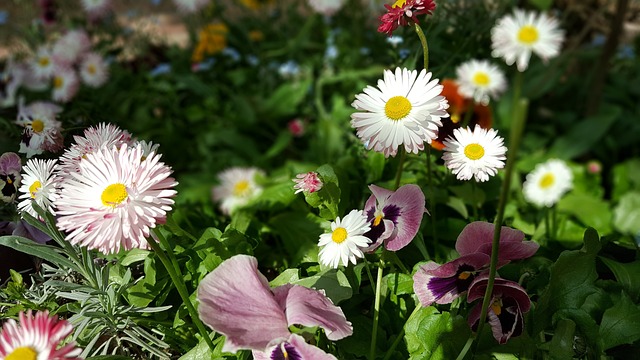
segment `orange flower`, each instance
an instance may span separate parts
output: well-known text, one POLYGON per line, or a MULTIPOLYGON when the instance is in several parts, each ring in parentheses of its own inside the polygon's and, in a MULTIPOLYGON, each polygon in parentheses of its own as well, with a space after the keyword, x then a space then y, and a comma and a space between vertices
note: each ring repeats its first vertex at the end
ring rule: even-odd
POLYGON ((213 55, 222 51, 227 46, 226 37, 228 30, 227 26, 222 23, 216 23, 212 24, 208 24, 200 30, 198 43, 195 48, 192 54, 192 62, 197 63, 203 61, 204 57, 208 55, 213 55))
POLYGON ((458 91, 458 85, 453 79, 445 79, 441 82, 444 87, 441 95, 445 97, 449 104, 448 111, 451 117, 447 118, 442 118, 442 122, 443 126, 438 129, 438 135, 436 139, 432 141, 431 146, 438 150, 444 149, 444 140, 448 137, 453 135, 453 130, 457 128, 469 126, 471 129, 477 125, 485 129, 492 128, 492 113, 490 107, 480 104, 476 104, 460 95, 458 91), (470 116, 468 124, 463 124, 467 116, 467 112, 473 105, 473 112, 470 116))

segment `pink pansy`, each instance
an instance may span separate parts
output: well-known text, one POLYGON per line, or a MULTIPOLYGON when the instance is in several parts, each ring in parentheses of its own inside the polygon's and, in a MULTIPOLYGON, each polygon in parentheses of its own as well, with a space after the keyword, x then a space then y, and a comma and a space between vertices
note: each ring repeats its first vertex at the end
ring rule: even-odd
POLYGON ((293 188, 296 189, 295 194, 302 192, 312 193, 318 191, 322 188, 323 184, 319 177, 318 173, 314 171, 302 174, 297 174, 295 179, 291 179, 296 183, 293 188))
MULTIPOLYGON (((491 251, 494 232, 494 224, 480 221, 476 221, 469 224, 464 228, 458 237, 455 248, 461 256, 476 253, 483 253, 491 256, 491 251)), ((500 233, 499 261, 502 266, 512 260, 524 259, 533 256, 539 248, 539 244, 532 241, 523 241, 525 236, 523 232, 518 230, 503 226, 500 233)))
POLYGON ((401 26, 405 26, 409 25, 410 21, 414 23, 419 23, 417 16, 425 14, 431 15, 436 6, 433 0, 398 0, 392 5, 386 4, 384 5, 388 12, 383 15, 379 19, 381 23, 378 28, 378 32, 385 33, 391 36, 394 30, 401 26))
MULTIPOLYGON (((487 322, 490 324, 494 338, 501 344, 505 343, 513 336, 518 336, 522 334, 524 327, 524 322, 523 313, 530 311, 531 303, 525 289, 521 287, 518 283, 500 278, 496 278, 494 284, 492 295, 487 314, 487 322)), ((485 274, 475 279, 469 289, 467 301, 472 302, 476 300, 482 300, 486 290, 489 276, 485 274)), ((482 308, 482 304, 480 301, 471 311, 468 318, 468 323, 474 331, 477 329, 482 308)))
MULTIPOLYGON (((318 326, 324 329, 328 339, 334 341, 351 335, 353 331, 351 323, 347 321, 341 309, 325 296, 323 292, 296 285, 288 284, 271 289, 266 278, 258 271, 256 258, 245 255, 237 255, 225 261, 203 279, 198 288, 199 314, 204 323, 217 332, 227 336, 222 350, 234 353, 240 349, 254 350, 258 352, 267 352, 273 358, 284 351, 291 354, 300 354, 290 359, 308 358, 302 356, 309 351, 306 345, 302 345, 302 339, 292 334, 289 330, 290 325, 318 326)), ((317 359, 334 358, 318 349, 312 353, 321 354, 317 359)))
POLYGON ((373 251, 384 242, 386 250, 397 251, 408 245, 418 232, 423 215, 427 211, 425 207, 425 198, 423 193, 417 185, 409 184, 401 187, 394 192, 371 184, 369 188, 373 193, 366 202, 364 211, 367 216, 367 221, 371 222, 371 230, 363 234, 372 240, 372 244, 366 251, 373 251))
POLYGON ((487 268, 490 262, 490 256, 480 253, 475 253, 464 256, 442 265, 433 262, 429 262, 419 267, 413 278, 414 280, 414 291, 423 307, 429 306, 434 303, 441 304, 448 304, 465 292, 479 273, 487 268))
POLYGON ((12 202, 15 198, 21 179, 21 172, 22 166, 20 157, 16 154, 12 152, 2 153, 0 157, 0 200, 7 202, 12 202))

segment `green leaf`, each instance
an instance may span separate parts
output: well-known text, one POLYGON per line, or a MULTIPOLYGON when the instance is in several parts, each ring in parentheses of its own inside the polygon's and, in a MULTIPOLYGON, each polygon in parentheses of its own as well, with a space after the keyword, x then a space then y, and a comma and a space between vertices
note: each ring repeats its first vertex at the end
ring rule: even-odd
POLYGON ((281 273, 274 279, 269 283, 271 287, 275 287, 284 285, 292 283, 299 280, 299 269, 294 268, 292 269, 287 269, 281 273))
POLYGON ((575 330, 576 330, 576 325, 571 319, 560 319, 556 327, 555 332, 551 341, 549 352, 550 358, 554 360, 571 359, 574 354, 573 346, 575 330))
POLYGON ((450 207, 460 214, 464 219, 467 219, 469 215, 465 204, 463 200, 457 197, 449 197, 447 204, 450 207))
POLYGON ((597 145, 598 141, 603 137, 619 117, 621 112, 621 108, 614 106, 608 105, 603 107, 597 115, 589 117, 578 123, 570 129, 565 136, 558 137, 549 151, 550 156, 565 159, 572 159, 585 153, 597 145))
POLYGON ((29 239, 17 236, 2 236, 0 239, 0 244, 24 253, 48 260, 62 267, 73 269, 78 272, 81 272, 79 268, 71 261, 67 258, 61 255, 58 251, 61 251, 61 249, 48 245, 37 243, 29 239))
POLYGON ((557 205, 557 209, 563 212, 570 213, 578 219, 586 226, 596 228, 601 234, 609 234, 611 231, 611 225, 612 215, 607 202, 586 194, 570 193, 560 200, 557 205))
POLYGON ((542 11, 547 10, 551 7, 553 0, 528 0, 529 3, 537 8, 542 11))
POLYGON ((614 167, 612 172, 613 174, 613 188, 611 196, 614 201, 618 201, 623 196, 629 192, 635 190, 640 190, 640 159, 635 158, 623 163, 618 164, 614 167))
POLYGON ((97 356, 86 358, 86 360, 130 360, 131 358, 127 356, 117 355, 100 355, 102 356, 97 356))
POLYGON ((325 164, 317 169, 319 175, 323 182, 323 186, 317 193, 323 203, 324 209, 321 209, 320 216, 328 220, 333 220, 340 215, 338 209, 341 191, 339 185, 338 178, 333 169, 330 165, 325 164))
POLYGON ((609 349, 622 344, 630 344, 640 339, 640 313, 640 309, 633 303, 629 297, 622 293, 620 300, 616 301, 615 305, 604 312, 600 328, 600 333, 602 340, 604 350, 609 349))
POLYGON ((630 263, 621 263, 607 258, 599 257, 609 268, 614 274, 617 281, 621 284, 624 289, 636 302, 640 296, 640 275, 640 259, 630 263))
POLYGON ((332 269, 328 269, 313 276, 294 281, 293 284, 301 285, 309 288, 313 288, 319 290, 321 289, 325 291, 326 296, 328 297, 336 304, 351 297, 353 293, 351 286, 345 274, 340 270, 332 269))
POLYGON ((367 155, 367 159, 366 163, 368 171, 367 174, 367 184, 373 183, 381 179, 384 169, 386 162, 386 158, 385 160, 384 154, 376 152, 369 152, 367 155))
POLYGON ((125 256, 121 261, 120 259, 120 264, 124 266, 128 266, 132 264, 137 262, 142 261, 148 257, 150 253, 150 251, 137 248, 134 248, 127 252, 125 256))
POLYGON ((286 212, 273 217, 269 222, 275 234, 279 235, 286 252, 293 257, 292 261, 296 262, 302 258, 306 253, 312 249, 317 249, 318 237, 324 231, 313 218, 315 215, 302 212, 286 212))
POLYGON ((621 197, 618 204, 615 208, 613 213, 614 221, 613 219, 614 227, 620 232, 632 235, 640 234, 640 192, 629 192, 621 197))
POLYGON ((272 93, 271 93, 261 105, 261 112, 268 115, 271 118, 290 116, 295 115, 297 111, 297 107, 304 99, 308 93, 307 91, 311 83, 310 79, 305 81, 285 83, 279 87, 272 93))
POLYGON ((460 316, 452 317, 449 312, 438 313, 434 306, 433 307, 421 308, 412 314, 405 324, 405 338, 410 355, 410 359, 448 359, 452 357, 452 354, 459 354, 470 334, 470 330, 465 319, 460 316))

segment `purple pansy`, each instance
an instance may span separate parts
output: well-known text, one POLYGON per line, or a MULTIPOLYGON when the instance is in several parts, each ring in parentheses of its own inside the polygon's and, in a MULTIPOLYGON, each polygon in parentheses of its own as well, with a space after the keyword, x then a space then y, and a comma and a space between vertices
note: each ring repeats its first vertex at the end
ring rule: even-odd
POLYGON ((373 251, 384 242, 386 250, 397 251, 409 244, 418 232, 423 215, 427 211, 425 207, 425 198, 423 193, 417 185, 409 184, 401 187, 394 192, 371 184, 369 188, 373 193, 366 203, 364 211, 367 216, 367 221, 371 222, 371 230, 364 235, 372 240, 372 244, 364 251, 373 251))
POLYGON ((0 159, 0 199, 5 202, 12 202, 15 198, 21 179, 21 159, 16 153, 10 152, 1 154, 0 159))
MULTIPOLYGON (((494 225, 487 222, 477 221, 469 224, 464 228, 458 237, 455 248, 461 256, 476 253, 483 253, 491 256, 492 243, 494 234, 494 225)), ((525 236, 523 232, 518 230, 503 226, 500 233, 499 261, 500 265, 504 265, 512 260, 518 260, 534 256, 540 245, 532 241, 523 241, 525 236)))
POLYGON ((317 348, 310 351, 302 338, 289 332, 289 326, 296 324, 306 326, 318 326, 324 329, 328 340, 338 340, 351 335, 353 331, 351 323, 347 321, 341 309, 333 304, 322 292, 297 285, 289 284, 270 289, 267 279, 257 270, 257 260, 253 257, 245 255, 236 255, 221 264, 203 279, 198 288, 199 314, 202 321, 214 330, 227 336, 222 350, 233 353, 241 349, 249 349, 258 352, 267 352, 272 359, 282 358, 285 350, 291 360, 296 353, 304 358, 309 352, 323 354, 323 356, 313 356, 308 358, 335 359, 330 355, 317 348))
POLYGON ((433 262, 429 262, 419 267, 414 277, 414 291, 423 307, 429 306, 434 303, 441 304, 451 303, 454 299, 458 297, 467 290, 480 271, 483 271, 490 264, 490 257, 482 253, 477 253, 464 256, 442 265, 433 262))
MULTIPOLYGON (((496 278, 494 284, 490 303, 487 314, 487 322, 490 324, 494 338, 501 344, 505 343, 513 336, 518 336, 522 334, 524 327, 523 313, 530 311, 531 303, 529 297, 525 289, 521 287, 518 283, 500 278, 496 278)), ((482 274, 472 283, 468 293, 467 301, 470 302, 483 298, 487 287, 488 279, 488 274, 482 274)), ((474 332, 478 326, 482 308, 482 304, 480 301, 471 311, 469 315, 468 322, 474 332)))

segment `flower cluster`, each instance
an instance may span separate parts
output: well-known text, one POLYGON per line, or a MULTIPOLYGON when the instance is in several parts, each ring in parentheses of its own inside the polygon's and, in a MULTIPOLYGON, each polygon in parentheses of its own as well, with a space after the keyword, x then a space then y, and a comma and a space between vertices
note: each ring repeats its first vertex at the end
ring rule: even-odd
MULTIPOLYGON (((432 262, 420 266, 414 276, 414 290, 422 306, 429 306, 433 304, 448 304, 467 291, 467 299, 469 303, 482 298, 487 285, 488 273, 494 233, 494 224, 479 221, 468 224, 459 235, 455 247, 461 257, 442 265, 432 262)), ((523 316, 530 308, 530 301, 526 291, 517 283, 496 277, 489 309, 487 321, 491 324, 494 338, 502 344, 507 342, 510 337, 520 335, 524 329, 523 316)), ((503 266, 511 261, 523 259, 533 256, 540 247, 536 242, 524 241, 524 235, 521 231, 502 226, 500 234, 500 246, 498 266, 503 266)), ((477 328, 482 307, 479 302, 471 311, 468 321, 473 330, 477 328)))
POLYGON ((107 253, 117 252, 121 249, 148 248, 146 239, 150 234, 150 229, 165 221, 167 212, 171 210, 172 198, 177 193, 173 189, 177 184, 171 176, 171 169, 160 161, 160 156, 155 151, 157 146, 131 139, 128 133, 110 124, 102 124, 84 131, 84 136, 75 136, 76 143, 66 150, 59 160, 30 159, 24 167, 21 182, 19 211, 37 216, 33 203, 57 216, 57 228, 67 232, 66 239, 73 244, 78 244, 107 253))

